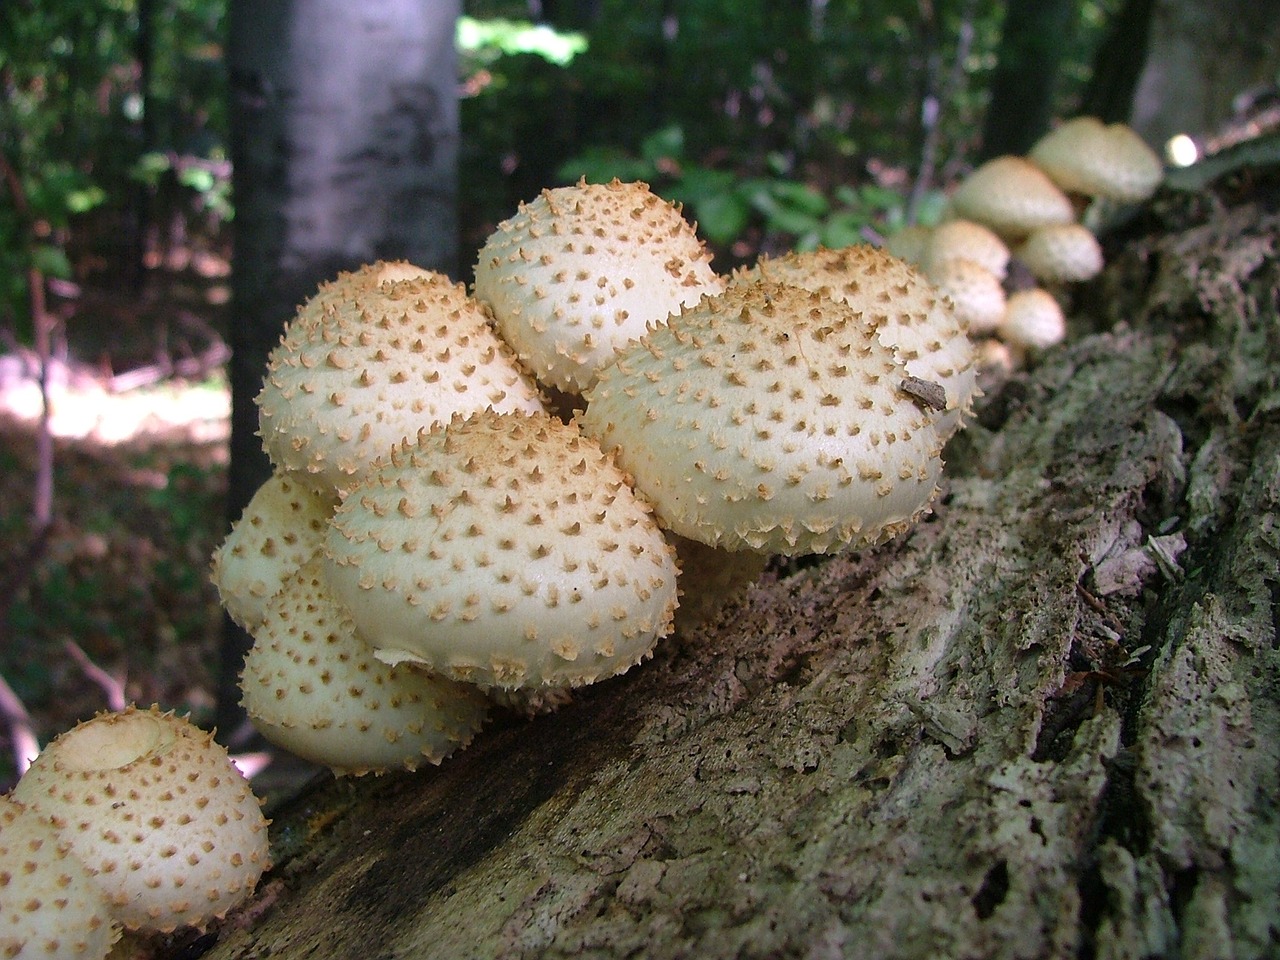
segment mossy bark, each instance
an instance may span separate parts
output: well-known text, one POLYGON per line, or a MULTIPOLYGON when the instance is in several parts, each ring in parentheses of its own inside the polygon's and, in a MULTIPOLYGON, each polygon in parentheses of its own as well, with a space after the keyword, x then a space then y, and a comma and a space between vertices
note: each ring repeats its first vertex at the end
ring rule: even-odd
POLYGON ((1265 957, 1280 951, 1280 429, 1280 220, 1276 174, 1252 170, 1194 194, 1165 194, 1109 244, 1110 270, 1079 297, 1070 341, 988 391, 976 423, 952 444, 945 490, 931 519, 885 549, 777 567, 710 622, 664 644, 652 661, 546 717, 500 723, 437 770, 316 785, 275 814, 277 862, 252 906, 208 936, 210 958, 385 957, 1265 957))

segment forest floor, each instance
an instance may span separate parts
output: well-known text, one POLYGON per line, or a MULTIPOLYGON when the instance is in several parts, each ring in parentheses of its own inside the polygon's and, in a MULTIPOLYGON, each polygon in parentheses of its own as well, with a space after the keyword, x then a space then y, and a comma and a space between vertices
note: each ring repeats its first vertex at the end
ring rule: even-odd
MULTIPOLYGON (((185 250, 153 263, 137 290, 91 277, 54 289, 62 344, 51 376, 51 432, 54 437, 54 518, 42 537, 34 534, 33 509, 41 402, 34 359, 11 343, 0 354, 0 671, 30 716, 31 729, 42 744, 95 712, 129 702, 162 704, 205 724, 211 719, 222 616, 208 573, 211 552, 223 536, 229 397, 222 371, 229 264, 221 252, 185 250)), ((10 786, 17 774, 11 723, 0 724, 0 791, 10 786)))

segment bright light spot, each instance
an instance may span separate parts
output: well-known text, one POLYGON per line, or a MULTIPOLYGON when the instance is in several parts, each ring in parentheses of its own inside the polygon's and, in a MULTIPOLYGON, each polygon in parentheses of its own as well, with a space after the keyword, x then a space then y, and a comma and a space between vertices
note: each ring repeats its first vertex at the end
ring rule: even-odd
POLYGON ((1199 148, 1193 139, 1186 134, 1178 134, 1168 140, 1165 146, 1166 155, 1170 163, 1178 167, 1186 167, 1195 163, 1199 157, 1199 148))

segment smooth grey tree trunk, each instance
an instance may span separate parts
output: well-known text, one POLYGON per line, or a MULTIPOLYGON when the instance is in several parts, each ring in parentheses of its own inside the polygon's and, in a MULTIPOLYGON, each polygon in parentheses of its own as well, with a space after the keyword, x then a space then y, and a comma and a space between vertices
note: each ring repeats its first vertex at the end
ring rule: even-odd
MULTIPOLYGON (((355 3, 338 0, 231 0, 228 58, 236 210, 231 341, 232 428, 228 515, 234 520, 270 470, 258 440, 255 396, 261 386, 266 358, 298 304, 328 278, 378 259, 403 259, 456 276, 458 271, 457 206, 458 109, 455 26, 460 0, 377 0, 355 3)), ((217 722, 223 732, 234 728, 238 714, 235 680, 249 639, 229 621, 217 722)))
POLYGON ((1232 173, 1205 192, 1165 193, 1109 247, 1109 271, 1080 294, 1068 342, 1004 382, 991 382, 976 423, 953 443, 945 490, 931 519, 883 549, 776 568, 702 627, 667 641, 652 660, 547 717, 499 722, 439 769, 351 781, 322 780, 273 812, 276 862, 253 903, 215 932, 209 958, 849 957, 906 958, 1265 958, 1280 954, 1280 265, 1280 167, 1232 173))

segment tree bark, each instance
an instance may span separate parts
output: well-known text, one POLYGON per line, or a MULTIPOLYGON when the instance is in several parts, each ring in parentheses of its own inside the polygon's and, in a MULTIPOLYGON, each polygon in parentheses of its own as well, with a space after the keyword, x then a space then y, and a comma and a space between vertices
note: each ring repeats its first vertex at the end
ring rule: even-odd
MULTIPOLYGON (((459 1, 380 0, 356 4, 333 0, 274 3, 234 0, 230 6, 229 67, 236 218, 230 370, 232 411, 228 514, 234 520, 270 471, 257 437, 257 411, 252 400, 261 387, 266 358, 298 304, 324 280, 378 259, 403 259, 456 276, 458 250, 456 216, 458 125, 454 36, 459 1)), ((219 701, 218 728, 230 730, 238 718, 236 679, 249 639, 228 620, 219 701)))
POLYGON ((990 98, 982 133, 980 159, 988 159, 1005 154, 1023 155, 1048 128, 1054 116, 1061 61, 1079 14, 1080 0, 1009 0, 1003 24, 996 65, 990 84, 990 98))
POLYGON ((501 721, 436 770, 347 781, 324 779, 273 812, 276 864, 250 907, 221 926, 208 958, 394 957, 1095 957, 1267 957, 1280 951, 1280 696, 1280 317, 1277 313, 1280 168, 1232 175, 1204 193, 1167 191, 1109 247, 1110 269, 1078 297, 1070 340, 1027 370, 990 385, 976 422, 952 443, 945 489, 931 518, 884 549, 779 565, 702 627, 665 641, 652 660, 546 717, 501 721))

